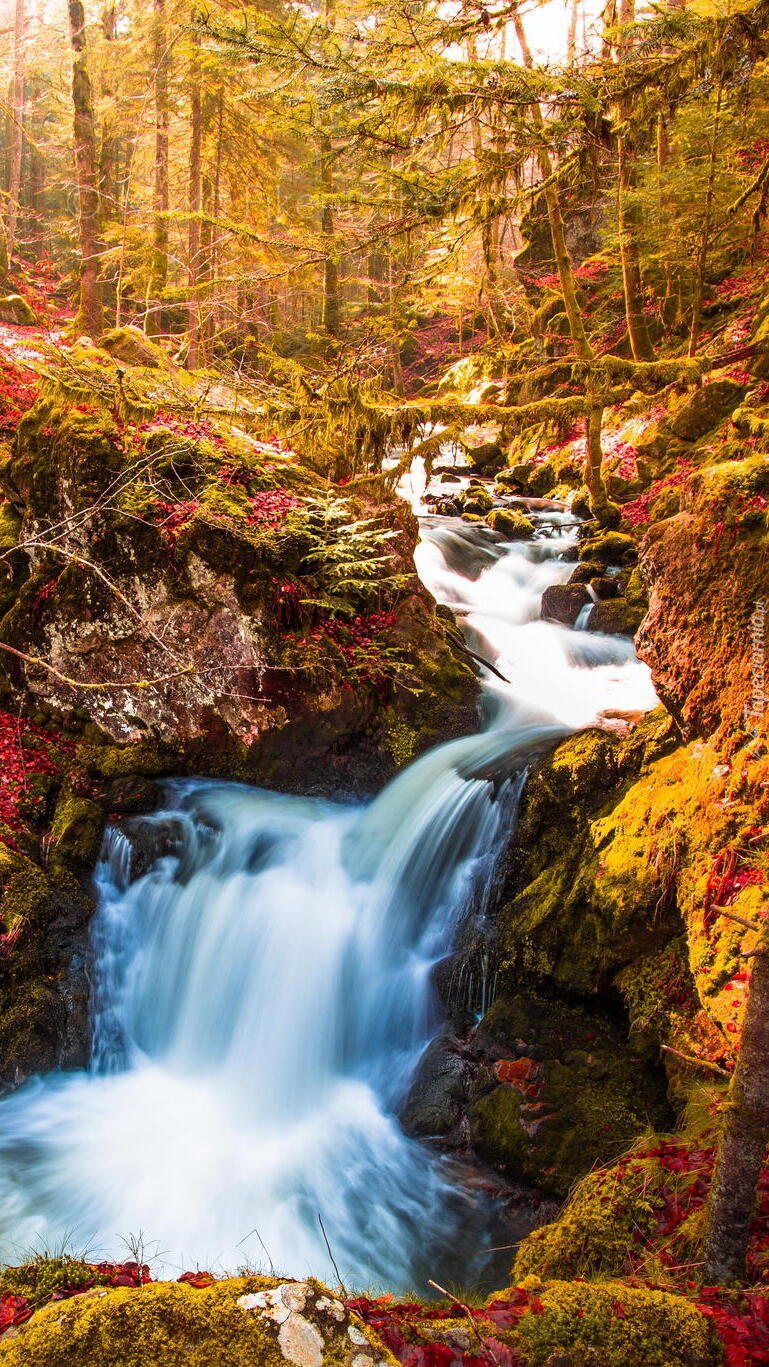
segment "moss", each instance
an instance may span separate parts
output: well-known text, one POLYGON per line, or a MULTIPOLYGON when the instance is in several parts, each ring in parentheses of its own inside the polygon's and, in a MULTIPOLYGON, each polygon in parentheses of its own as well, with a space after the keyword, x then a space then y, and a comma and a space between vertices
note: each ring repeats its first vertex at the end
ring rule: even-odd
POLYGON ((580 542, 579 549, 579 559, 584 560, 593 560, 605 565, 625 565, 632 564, 638 555, 635 540, 629 535, 615 531, 608 531, 598 535, 592 536, 580 542))
POLYGON ((526 1314, 520 1322, 515 1341, 529 1367, 545 1367, 553 1354, 566 1353, 572 1367, 586 1367, 599 1361, 602 1367, 629 1367, 637 1363, 647 1367, 718 1367, 723 1357, 705 1316, 690 1301, 660 1291, 629 1287, 613 1282, 579 1284, 557 1281, 546 1284, 541 1293, 542 1312, 526 1314))
POLYGON ((551 461, 546 460, 532 469, 528 479, 528 487, 531 493, 539 497, 547 496, 554 488, 558 482, 558 476, 551 461))
POLYGON ((505 509, 493 509, 489 514, 487 520, 490 527, 507 538, 514 540, 529 539, 534 536, 535 530, 534 523, 520 511, 505 509))
POLYGON ((641 624, 645 613, 643 608, 632 605, 626 598, 621 598, 603 600, 595 604, 590 614, 589 627, 591 631, 606 634, 633 637, 641 624))
POLYGON ((281 1283, 272 1278, 246 1276, 226 1280, 201 1289, 178 1283, 151 1283, 139 1288, 98 1289, 64 1302, 56 1302, 37 1312, 9 1342, 7 1336, 0 1340, 0 1364, 9 1367, 103 1367, 181 1367, 253 1367, 284 1367, 288 1361, 299 1367, 347 1367, 357 1358, 359 1367, 395 1362, 373 1334, 319 1283, 281 1283))
POLYGON ((460 502, 463 513, 486 515, 493 507, 493 497, 483 486, 471 485, 460 496, 460 502))
POLYGON ((0 297, 0 322, 20 326, 34 326, 38 320, 28 301, 18 294, 7 294, 0 297))
POLYGON ((151 741, 141 741, 133 744, 123 745, 101 745, 89 743, 80 746, 77 755, 78 761, 101 777, 111 779, 141 775, 145 777, 156 777, 173 769, 178 761, 178 755, 170 748, 151 741))
POLYGON ((746 391, 746 387, 730 379, 720 379, 706 383, 672 410, 668 419, 669 428, 682 441, 695 442, 712 430, 738 406, 746 391))
POLYGON ((103 810, 99 805, 87 798, 78 796, 70 792, 65 792, 59 797, 51 829, 52 859, 55 866, 63 862, 69 866, 88 871, 92 869, 100 848, 105 819, 103 810))
POLYGON ((74 1288, 105 1284, 106 1277, 96 1271, 93 1266, 73 1257, 41 1255, 30 1262, 21 1266, 5 1268, 0 1274, 0 1295, 8 1294, 22 1296, 37 1308, 43 1307, 57 1292, 68 1291, 74 1288))
POLYGON ((384 733, 384 745, 399 767, 407 765, 415 757, 419 744, 419 737, 416 729, 402 720, 391 709, 386 719, 384 733))
POLYGON ((664 1169, 653 1159, 635 1158, 630 1154, 627 1163, 590 1173, 582 1179, 570 1197, 562 1214, 555 1222, 535 1230, 524 1239, 516 1255, 513 1272, 516 1281, 535 1273, 544 1278, 602 1277, 621 1276, 626 1273, 628 1256, 654 1232, 663 1204, 659 1193, 665 1177, 664 1169))
POLYGON ((115 359, 132 366, 140 366, 150 369, 174 369, 173 365, 166 353, 139 329, 132 326, 124 326, 111 329, 100 338, 100 346, 115 359))

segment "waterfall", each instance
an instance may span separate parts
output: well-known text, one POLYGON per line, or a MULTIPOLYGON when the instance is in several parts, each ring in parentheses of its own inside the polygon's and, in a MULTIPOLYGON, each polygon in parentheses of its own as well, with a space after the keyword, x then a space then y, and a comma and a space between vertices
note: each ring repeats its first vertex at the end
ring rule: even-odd
POLYGON ((269 1264, 284 1274, 335 1278, 319 1217, 341 1271, 353 1286, 409 1287, 439 1273, 472 1279, 483 1267, 493 1216, 488 1199, 463 1186, 459 1168, 403 1134, 396 1116, 417 1061, 441 1022, 430 982, 433 965, 448 953, 471 898, 482 904, 500 843, 509 832, 526 765, 535 754, 606 707, 648 707, 655 701, 648 675, 626 641, 588 635, 538 621, 542 589, 569 576, 570 532, 555 535, 540 543, 500 545, 482 530, 436 519, 427 522, 417 557, 420 574, 435 596, 453 608, 472 648, 494 664, 503 678, 487 675, 484 730, 434 749, 400 774, 372 803, 355 807, 211 781, 180 781, 166 784, 162 810, 107 831, 96 877, 99 904, 92 931, 92 1064, 87 1071, 39 1077, 2 1102, 0 1133, 0 1242, 6 1259, 65 1241, 96 1256, 119 1256, 120 1238, 139 1232, 158 1242, 159 1264, 170 1273, 201 1264, 220 1271, 269 1264), (144 872, 132 878, 137 847, 144 872))

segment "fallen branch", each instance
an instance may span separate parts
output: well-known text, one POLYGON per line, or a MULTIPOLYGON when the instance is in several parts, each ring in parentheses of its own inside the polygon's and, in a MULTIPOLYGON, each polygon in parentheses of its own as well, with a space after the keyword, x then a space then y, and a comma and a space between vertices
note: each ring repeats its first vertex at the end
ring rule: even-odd
POLYGON ((715 906, 713 909, 720 915, 724 916, 733 921, 756 933, 760 933, 763 928, 760 923, 755 922, 741 916, 721 906, 715 906))
POLYGON ((485 1342, 477 1324, 471 1308, 430 1278, 426 1284, 436 1290, 444 1297, 460 1308, 468 1318, 472 1329, 479 1343, 483 1354, 488 1354, 497 1367, 501 1367, 499 1360, 489 1344, 485 1342))
POLYGON ((174 672, 154 678, 129 681, 99 682, 90 682, 74 679, 62 673, 49 663, 40 657, 32 656, 0 641, 0 649, 33 666, 45 669, 62 684, 78 689, 99 691, 145 689, 165 683, 182 676, 196 672, 196 665, 189 665, 174 672))
POLYGON ((661 1049, 685 1062, 714 1072, 724 1077, 731 1078, 732 1074, 727 1070, 707 1060, 685 1054, 670 1046, 662 1044, 661 1049))

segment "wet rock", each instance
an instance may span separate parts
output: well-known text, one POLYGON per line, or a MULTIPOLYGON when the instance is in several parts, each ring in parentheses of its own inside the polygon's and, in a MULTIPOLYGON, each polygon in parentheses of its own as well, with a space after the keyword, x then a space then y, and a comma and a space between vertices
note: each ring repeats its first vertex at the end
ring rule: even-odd
POLYGON ((503 535, 506 539, 517 540, 527 540, 533 537, 536 529, 534 523, 521 512, 510 509, 503 509, 499 508, 491 510, 487 519, 489 526, 495 531, 503 535))
POLYGON ((534 495, 545 496, 553 490, 560 481, 551 461, 543 461, 531 471, 528 481, 528 488, 534 495))
POLYGON ((471 484, 465 492, 459 498, 460 505, 463 513, 479 515, 483 517, 493 508, 493 498, 485 487, 477 484, 471 484))
POLYGON ((486 442, 474 447, 466 449, 466 456, 469 463, 476 472, 484 475, 493 474, 503 469, 506 463, 505 452, 497 442, 486 442))
POLYGON ((418 1065, 400 1114, 401 1123, 407 1134, 416 1137, 427 1137, 435 1135, 448 1135, 458 1124, 467 1095, 467 1066, 456 1050, 456 1041, 443 1035, 432 1042, 423 1055, 418 1065))
POLYGON ((569 585, 578 584, 585 584, 593 582, 598 577, 603 575, 606 567, 599 561, 584 561, 577 565, 570 576, 568 583, 569 585))
POLYGON ((578 583, 563 585, 552 585, 545 589, 541 603, 541 618, 546 621, 556 622, 569 626, 574 626, 583 606, 593 601, 586 585, 578 583))
POLYGON ((616 531, 608 531, 587 537, 579 543, 579 559, 585 561, 597 561, 604 565, 629 565, 635 563, 637 556, 637 545, 632 536, 616 531))
POLYGON ((643 610, 633 606, 624 597, 598 602, 594 607, 590 615, 589 628, 592 632, 633 637, 641 624, 644 614, 643 610))

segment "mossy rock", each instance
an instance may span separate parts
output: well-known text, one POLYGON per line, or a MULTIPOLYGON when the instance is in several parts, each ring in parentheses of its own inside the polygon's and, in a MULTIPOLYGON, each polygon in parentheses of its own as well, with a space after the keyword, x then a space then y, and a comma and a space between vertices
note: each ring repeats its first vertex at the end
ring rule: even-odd
POLYGON ((540 615, 543 620, 570 626, 574 626, 583 607, 592 601, 586 585, 579 583, 570 584, 550 585, 544 591, 541 602, 540 615))
POLYGON ((52 1257, 43 1255, 24 1265, 4 1268, 0 1273, 0 1295, 13 1295, 20 1296, 27 1300, 37 1309, 47 1304, 56 1293, 68 1292, 81 1286, 85 1289, 104 1283, 107 1279, 91 1265, 71 1256, 52 1257))
POLYGON ((521 1317, 515 1343, 528 1367, 543 1367, 563 1354, 572 1367, 635 1367, 719 1367, 723 1355, 706 1317, 689 1300, 660 1291, 626 1286, 616 1282, 583 1284, 558 1281, 545 1284, 540 1294, 542 1312, 521 1317))
POLYGON ((496 476, 495 483, 495 487, 501 495, 520 492, 525 485, 526 481, 522 480, 513 469, 508 467, 504 469, 496 476))
POLYGON ((621 635, 633 638, 645 615, 645 610, 628 602, 625 597, 602 600, 595 604, 589 617, 589 629, 593 632, 609 635, 621 635))
POLYGON ((534 1274, 544 1278, 613 1277, 625 1274, 628 1255, 640 1241, 651 1237, 664 1205, 659 1193, 665 1177, 664 1169, 655 1160, 629 1154, 621 1164, 590 1173, 579 1182, 557 1220, 534 1231, 525 1238, 517 1251, 513 1271, 516 1280, 534 1274))
POLYGON ((471 485, 460 496, 460 502, 463 513, 470 513, 484 516, 493 508, 493 497, 483 486, 471 485))
POLYGON ((515 540, 529 540, 534 536, 536 528, 533 522, 524 514, 518 511, 510 509, 497 508, 490 512, 487 519, 489 526, 495 531, 503 535, 506 539, 515 540))
POLYGON ((670 1117, 662 1071, 643 1062, 624 1037, 623 1029, 597 1006, 567 1004, 528 985, 524 990, 503 990, 474 1033, 473 1050, 488 1066, 476 1074, 470 1114, 471 1139, 478 1155, 518 1180, 533 1182, 558 1198, 566 1195, 576 1181, 597 1164, 605 1164, 624 1152, 644 1129, 669 1125, 670 1117))
POLYGON ((528 482, 528 486, 531 493, 538 497, 543 497, 549 494, 558 483, 558 476, 551 461, 547 460, 532 469, 528 482))
POLYGON ((683 401, 669 416, 668 423, 672 433, 682 441, 695 442, 710 432, 735 410, 746 393, 746 386, 729 379, 720 379, 706 383, 683 401))
POLYGON ((634 563, 637 557, 637 547, 634 538, 627 534, 612 530, 593 535, 580 542, 579 549, 579 560, 597 561, 604 565, 617 565, 622 566, 634 563))
POLYGON ((153 369, 174 370, 173 364, 163 349, 149 338, 139 329, 133 326, 126 326, 111 329, 100 338, 100 346, 111 356, 127 365, 153 369))
POLYGON ((274 1278, 247 1276, 218 1282, 204 1289, 178 1283, 152 1283, 136 1288, 99 1289, 41 1308, 10 1340, 7 1334, 0 1341, 0 1364, 4 1367, 118 1367, 242 1367, 331 1367, 382 1367, 395 1361, 369 1328, 318 1282, 281 1282, 274 1278))
POLYGON ((466 457, 473 469, 482 474, 494 474, 502 470, 506 463, 505 452, 497 442, 484 442, 477 446, 465 448, 466 457))
POLYGON ((91 872, 98 855, 105 823, 105 816, 102 807, 85 797, 78 796, 70 792, 65 792, 59 797, 51 830, 51 859, 54 865, 58 865, 63 861, 67 866, 91 872))
POLYGON ((0 296, 0 323, 18 326, 34 326, 37 322, 37 316, 27 300, 17 292, 0 296))

